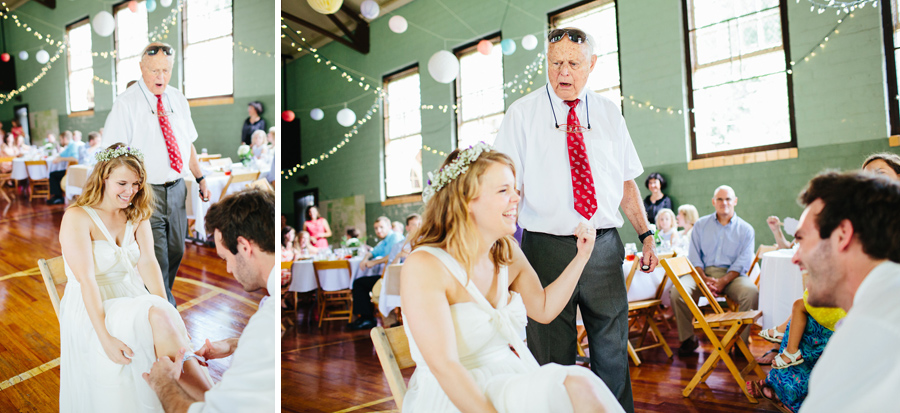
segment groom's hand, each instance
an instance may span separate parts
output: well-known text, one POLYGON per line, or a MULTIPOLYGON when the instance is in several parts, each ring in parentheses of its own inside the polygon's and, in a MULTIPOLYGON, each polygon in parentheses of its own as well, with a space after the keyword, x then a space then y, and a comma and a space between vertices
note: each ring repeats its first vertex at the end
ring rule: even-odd
POLYGON ((181 347, 176 356, 177 360, 174 361, 168 357, 159 358, 152 366, 150 372, 146 372, 142 374, 143 377, 154 390, 157 390, 167 382, 172 381, 177 381, 180 377, 182 371, 184 354, 186 350, 181 347))
MULTIPOLYGON (((236 348, 237 339, 228 339, 212 342, 207 338, 205 344, 195 353, 199 356, 202 356, 207 360, 223 358, 232 355, 236 348)), ((203 366, 207 363, 201 362, 203 366)))

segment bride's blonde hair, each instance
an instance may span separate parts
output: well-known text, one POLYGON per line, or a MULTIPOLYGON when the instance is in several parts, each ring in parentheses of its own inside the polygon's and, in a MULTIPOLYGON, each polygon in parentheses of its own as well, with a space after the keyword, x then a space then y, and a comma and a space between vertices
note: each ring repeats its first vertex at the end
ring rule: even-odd
MULTIPOLYGON (((130 205, 124 210, 128 220, 136 223, 148 219, 152 213, 154 199, 152 191, 147 187, 147 181, 146 173, 142 159, 130 153, 126 153, 104 160, 98 161, 87 180, 82 194, 69 208, 98 205, 102 202, 105 191, 106 180, 114 169, 120 166, 126 166, 139 177, 139 187, 133 197, 130 205)), ((103 152, 127 147, 122 143, 115 143, 103 152)))
MULTIPOLYGON (((474 222, 469 218, 469 203, 479 195, 484 174, 494 163, 506 166, 515 174, 515 167, 513 162, 507 155, 491 150, 482 153, 476 160, 469 164, 467 170, 438 190, 426 204, 422 224, 416 234, 411 235, 413 249, 419 246, 430 246, 444 249, 454 257, 468 272, 472 270, 479 245, 482 241, 474 222)), ((490 248, 491 259, 494 264, 495 274, 503 266, 509 265, 512 261, 512 246, 515 241, 513 237, 508 235, 496 241, 490 248)), ((446 167, 461 154, 458 148, 452 152, 443 163, 442 168, 446 167)))

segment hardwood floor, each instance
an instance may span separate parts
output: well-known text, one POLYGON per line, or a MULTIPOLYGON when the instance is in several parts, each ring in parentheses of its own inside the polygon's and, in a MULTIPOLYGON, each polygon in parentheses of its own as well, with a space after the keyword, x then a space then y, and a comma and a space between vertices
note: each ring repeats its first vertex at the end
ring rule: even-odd
MULTIPOLYGON (((64 205, 48 206, 41 199, 30 202, 20 197, 11 204, 0 199, 0 412, 58 412, 60 339, 58 322, 37 267, 37 259, 59 256, 58 228, 64 211, 64 205)), ((231 275, 226 273, 224 262, 216 256, 214 249, 188 243, 173 293, 195 348, 199 348, 207 338, 214 340, 238 336, 257 307, 264 292, 247 293, 231 275)), ((210 373, 217 381, 230 363, 230 359, 210 361, 210 373)))
MULTIPOLYGON (((282 339, 282 412, 388 412, 397 410, 367 331, 348 331, 344 322, 325 322, 320 330, 313 320, 311 310, 308 306, 297 312, 296 325, 288 327, 282 339)), ((689 398, 683 398, 681 392, 710 354, 711 344, 702 340, 698 356, 682 359, 677 356, 678 341, 673 319, 671 330, 662 329, 669 345, 677 353, 669 360, 661 348, 645 351, 640 354, 642 365, 630 369, 636 412, 772 412, 779 411, 768 401, 762 400, 756 405, 749 403, 721 361, 705 384, 698 385, 689 398)), ((750 344, 751 351, 758 356, 773 346, 758 338, 750 344)), ((408 380, 414 369, 403 370, 404 377, 408 380)), ((738 360, 738 368, 744 368, 746 361, 738 360)))

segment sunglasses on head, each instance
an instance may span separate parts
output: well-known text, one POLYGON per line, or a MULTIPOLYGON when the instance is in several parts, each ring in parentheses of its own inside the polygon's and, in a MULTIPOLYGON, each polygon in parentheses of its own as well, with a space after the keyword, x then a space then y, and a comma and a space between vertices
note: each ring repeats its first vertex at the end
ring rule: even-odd
POLYGON ((157 53, 161 51, 168 56, 173 56, 174 50, 172 47, 163 45, 158 45, 156 46, 151 46, 146 49, 145 54, 152 56, 156 55, 157 53))
POLYGON ((571 28, 569 29, 555 29, 551 31, 548 35, 548 41, 551 43, 556 43, 563 39, 563 38, 567 36, 573 42, 580 44, 588 41, 586 33, 580 30, 571 28))

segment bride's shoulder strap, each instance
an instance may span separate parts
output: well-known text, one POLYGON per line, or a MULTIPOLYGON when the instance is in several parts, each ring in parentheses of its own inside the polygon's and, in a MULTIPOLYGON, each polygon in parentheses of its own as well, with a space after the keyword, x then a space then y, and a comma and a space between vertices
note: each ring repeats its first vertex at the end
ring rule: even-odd
POLYGON ((420 251, 429 253, 439 259, 458 282, 464 286, 466 286, 468 282, 468 278, 465 271, 455 258, 447 252, 440 248, 425 246, 421 246, 415 249, 413 253, 420 251))
POLYGON ((101 232, 102 234, 108 241, 113 239, 108 232, 105 225, 96 212, 92 207, 85 205, 80 207, 90 216, 94 223, 101 232))

